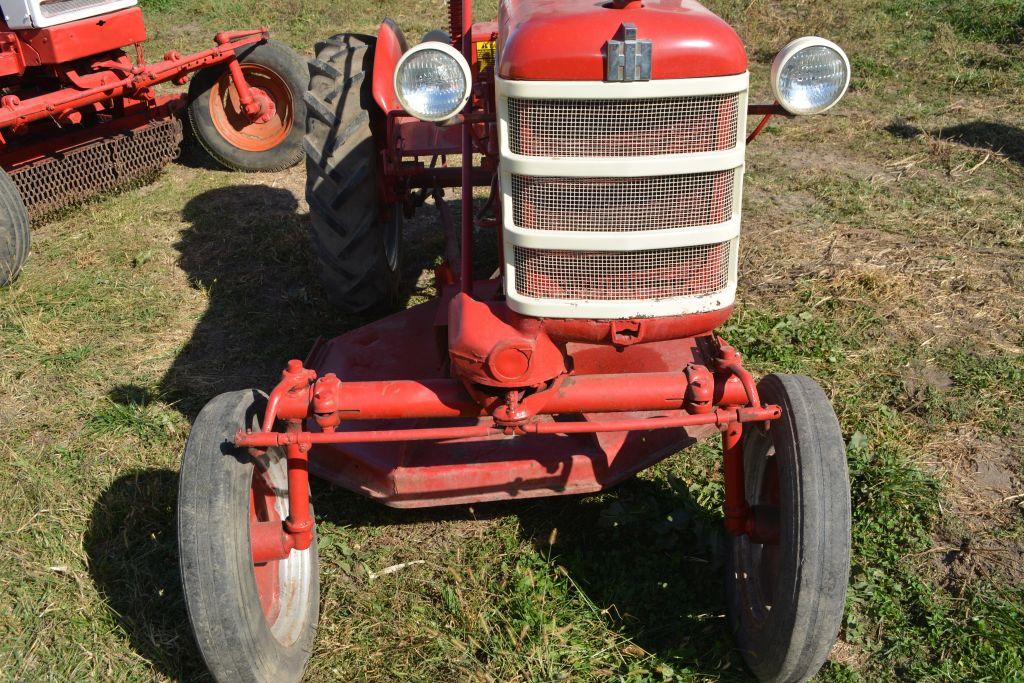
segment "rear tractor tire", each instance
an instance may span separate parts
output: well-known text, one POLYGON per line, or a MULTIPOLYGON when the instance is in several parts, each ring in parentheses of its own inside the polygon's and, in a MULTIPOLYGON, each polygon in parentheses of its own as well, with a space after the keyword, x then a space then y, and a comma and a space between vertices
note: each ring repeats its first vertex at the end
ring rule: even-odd
POLYGON ((372 75, 375 38, 357 34, 339 34, 319 44, 310 67, 311 76, 309 90, 306 95, 307 119, 304 145, 307 169, 306 194, 311 214, 311 240, 328 298, 334 306, 348 313, 362 313, 375 309, 393 307, 398 301, 403 216, 401 204, 385 205, 380 196, 378 178, 378 151, 371 126, 382 121, 383 115, 372 96, 372 75))
POLYGON ((275 171, 291 167, 301 159, 302 126, 307 112, 302 97, 308 81, 308 69, 303 59, 287 46, 272 40, 239 48, 236 53, 246 81, 256 100, 264 105, 264 120, 252 121, 242 109, 226 63, 219 64, 200 70, 191 81, 189 88, 188 118, 196 138, 213 159, 229 169, 244 171, 275 171))
POLYGON ((747 503, 777 509, 779 522, 778 543, 754 543, 747 535, 733 537, 727 557, 728 568, 726 585, 730 620, 737 646, 760 682, 789 683, 808 680, 824 664, 842 623, 849 572, 851 537, 851 505, 845 446, 839 424, 827 397, 820 387, 806 376, 768 375, 758 386, 763 402, 781 406, 783 415, 766 430, 760 425, 750 424, 744 426, 743 449, 747 503))
POLYGON ((9 175, 0 169, 0 286, 5 286, 16 278, 29 254, 30 244, 30 225, 27 209, 19 190, 9 175))
POLYGON ((194 423, 184 451, 179 481, 178 520, 179 563, 188 615, 200 653, 214 678, 222 683, 239 681, 268 682, 300 681, 313 645, 319 614, 318 559, 316 541, 305 551, 292 550, 285 559, 254 563, 250 537, 257 523, 278 522, 288 517, 288 483, 286 458, 278 448, 254 458, 246 449, 237 449, 231 441, 238 429, 257 429, 267 400, 263 394, 250 390, 221 394, 205 405, 194 423))

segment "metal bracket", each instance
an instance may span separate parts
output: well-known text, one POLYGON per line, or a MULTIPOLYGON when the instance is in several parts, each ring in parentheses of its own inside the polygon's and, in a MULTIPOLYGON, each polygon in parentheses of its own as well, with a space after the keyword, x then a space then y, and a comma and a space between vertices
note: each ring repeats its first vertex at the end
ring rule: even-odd
POLYGON ((652 51, 652 41, 648 39, 637 39, 637 29, 634 23, 622 23, 615 37, 606 43, 606 81, 617 82, 649 81, 651 77, 652 51))

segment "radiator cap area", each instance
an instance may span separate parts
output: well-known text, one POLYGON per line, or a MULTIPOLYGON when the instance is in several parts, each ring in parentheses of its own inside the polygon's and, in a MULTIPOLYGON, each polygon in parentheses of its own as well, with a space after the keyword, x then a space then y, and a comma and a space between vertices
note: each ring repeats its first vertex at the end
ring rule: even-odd
POLYGON ((609 40, 616 40, 623 23, 635 26, 638 38, 651 41, 653 51, 649 78, 653 80, 696 78, 741 74, 747 70, 747 58, 743 43, 730 25, 695 0, 646 0, 617 8, 610 2, 602 3, 591 0, 502 0, 499 12, 499 53, 498 76, 508 80, 606 81, 608 75, 605 54, 609 40))

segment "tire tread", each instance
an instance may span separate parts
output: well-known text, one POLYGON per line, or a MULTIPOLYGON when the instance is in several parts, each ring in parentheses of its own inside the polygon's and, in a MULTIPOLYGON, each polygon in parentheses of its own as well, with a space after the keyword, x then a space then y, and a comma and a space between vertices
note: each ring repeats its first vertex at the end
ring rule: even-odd
POLYGON ((0 244, 0 287, 13 281, 18 275, 29 255, 31 240, 30 223, 26 206, 17 185, 6 171, 0 170, 0 244))
POLYGON ((311 223, 310 240, 329 299, 335 306, 348 313, 363 313, 395 301, 398 289, 398 269, 388 266, 376 190, 376 146, 374 141, 372 112, 377 111, 371 89, 374 37, 350 33, 339 34, 317 44, 317 55, 310 63, 310 88, 305 97, 308 106, 307 126, 303 146, 307 160, 306 196, 310 207, 311 223))

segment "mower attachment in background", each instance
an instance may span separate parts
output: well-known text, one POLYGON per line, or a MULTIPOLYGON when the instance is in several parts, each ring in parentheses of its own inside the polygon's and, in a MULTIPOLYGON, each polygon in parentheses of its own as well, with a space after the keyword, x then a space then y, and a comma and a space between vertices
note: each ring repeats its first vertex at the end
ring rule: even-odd
POLYGON ((167 118, 144 123, 136 127, 65 150, 48 154, 12 170, 10 174, 21 193, 30 217, 36 219, 94 196, 150 177, 178 156, 183 136, 181 120, 177 118, 167 118))

